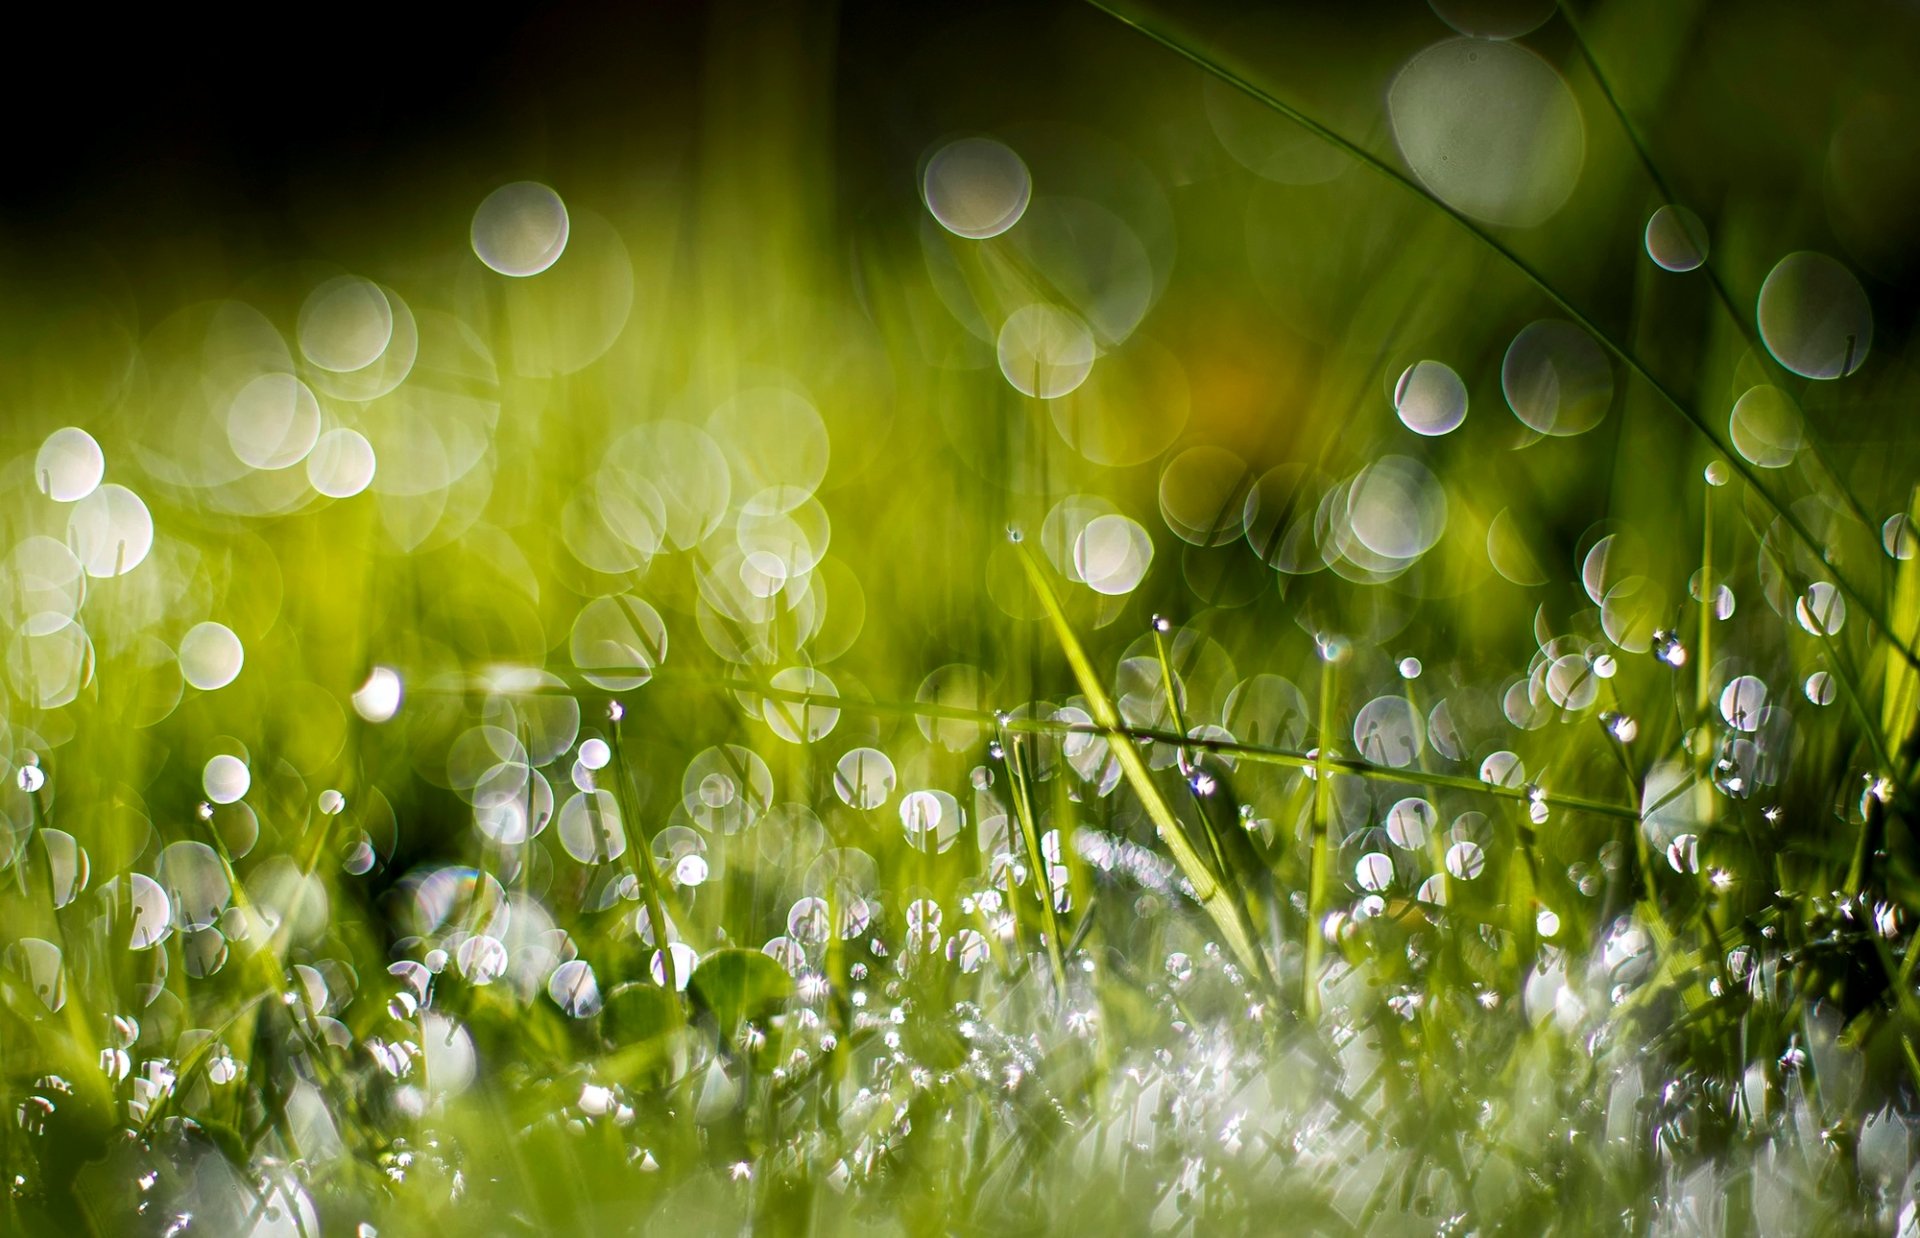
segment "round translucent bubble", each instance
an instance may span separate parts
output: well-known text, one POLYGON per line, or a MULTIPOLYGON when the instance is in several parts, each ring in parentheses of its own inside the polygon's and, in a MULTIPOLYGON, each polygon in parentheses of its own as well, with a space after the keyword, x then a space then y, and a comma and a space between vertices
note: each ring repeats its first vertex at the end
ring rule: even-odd
POLYGON ((762 704, 762 717, 777 736, 791 743, 809 743, 822 739, 832 732, 840 719, 841 709, 827 702, 838 697, 837 687, 825 674, 812 667, 791 667, 774 674, 769 685, 778 691, 804 694, 809 699, 795 700, 768 696, 762 704))
POLYGON ((1472 880, 1481 875, 1485 867, 1484 851, 1479 844, 1469 840, 1461 840, 1450 846, 1444 857, 1445 866, 1453 878, 1461 880, 1472 880))
POLYGON ((1356 716, 1352 735, 1362 757, 1370 763, 1398 768, 1410 766, 1418 759, 1424 740, 1424 724, 1419 714, 1404 696, 1381 696, 1367 703, 1356 716))
POLYGON ((1348 489, 1346 514, 1353 534, 1366 549, 1388 559, 1407 560, 1423 554, 1435 544, 1444 531, 1448 517, 1445 493, 1432 473, 1417 460, 1403 456, 1386 456, 1359 472, 1348 489))
POLYGON ((1584 125, 1578 105, 1557 72, 1542 58, 1515 44, 1453 38, 1425 49, 1408 62, 1389 87, 1388 106, 1396 143, 1417 178, 1441 200, 1462 213, 1490 223, 1525 227, 1544 223, 1569 199, 1579 179, 1585 155, 1584 125))
POLYGON ((1502 388, 1510 408, 1524 424, 1543 435, 1570 436, 1586 432, 1602 421, 1612 401, 1615 381, 1606 354, 1587 332, 1573 323, 1558 320, 1539 320, 1522 329, 1508 348, 1502 364, 1502 388))
POLYGON ((504 762, 481 777, 473 790, 475 829, 491 840, 504 845, 516 845, 543 832, 554 815, 554 792, 546 776, 516 763, 504 762))
POLYGON ((946 947, 947 958, 963 973, 971 974, 979 971, 990 957, 990 947, 986 937, 975 929, 960 929, 948 941, 946 947))
POLYGON ((95 662, 94 646, 86 631, 77 623, 60 615, 42 615, 30 618, 29 623, 15 632, 7 650, 7 668, 17 694, 39 709, 54 709, 72 702, 93 678, 95 662))
POLYGON ((184 969, 190 978, 201 979, 218 973, 228 960, 230 953, 227 938, 219 929, 210 927, 198 930, 185 930, 180 945, 184 969))
POLYGON ((1644 653, 1651 647, 1653 633, 1661 626, 1666 614, 1667 596, 1658 584, 1645 576, 1631 576, 1620 581, 1607 591, 1601 603, 1602 628, 1610 640, 1627 652, 1644 653))
POLYGON ((1434 808, 1426 801, 1417 797, 1407 797, 1399 800, 1389 809, 1385 824, 1389 839, 1394 845, 1407 850, 1417 850, 1425 845, 1436 817, 1434 808))
POLYGON ((48 536, 34 535, 22 539, 12 550, 0 575, 0 608, 22 620, 37 617, 29 626, 36 628, 52 625, 49 616, 73 617, 77 612, 85 593, 85 570, 67 544, 48 536))
POLYGON ((54 431, 43 443, 36 455, 34 466, 35 482, 41 493, 59 502, 75 502, 93 493, 104 477, 104 454, 97 441, 86 431, 76 427, 67 427, 54 431))
POLYGON ((1719 703, 1721 715, 1729 726, 1744 732, 1753 732, 1758 728, 1761 713, 1766 704, 1768 693, 1765 683, 1755 676, 1743 675, 1730 681, 1723 690, 1719 703))
POLYGON ((1049 400, 1064 396, 1078 388, 1091 372, 1096 354, 1095 342, 1085 323, 1072 313, 1048 304, 1032 304, 1013 311, 1001 328, 997 340, 997 358, 1002 374, 1012 386, 1027 396, 1049 400))
POLYGON ((352 703, 356 713, 367 722, 380 723, 388 721, 397 713, 403 694, 402 680, 396 671, 384 666, 375 666, 364 683, 352 694, 352 703))
POLYGON ((1700 827, 1699 813, 1701 785, 1690 768, 1680 761, 1664 761, 1652 767, 1646 775, 1641 798, 1641 813, 1645 832, 1656 845, 1665 847, 1676 837, 1700 827))
POLYGON ((772 775, 765 761, 751 750, 736 744, 705 749, 691 760, 682 776, 681 805, 696 825, 712 834, 734 834, 755 824, 769 809, 773 790, 772 775))
POLYGON ((1882 526, 1882 544, 1888 556, 1897 560, 1909 560, 1915 557, 1916 550, 1920 550, 1920 534, 1916 534, 1912 521, 1904 512, 1888 518, 1882 526))
POLYGON ((474 253, 488 268, 500 274, 516 277, 534 276, 550 268, 563 254, 570 232, 569 214, 558 193, 545 185, 530 180, 504 185, 486 196, 474 213, 469 236, 474 253))
POLYGON ((577 615, 570 634, 569 647, 572 660, 590 683, 611 692, 629 691, 648 682, 667 654, 667 631, 661 616, 650 604, 629 594, 602 596, 587 603, 577 615))
POLYGON ((593 969, 585 960, 574 959, 561 963, 548 978, 547 991, 549 997, 564 1013, 575 1018, 590 1018, 602 1009, 602 998, 593 969))
POLYGON ((1427 437, 1447 434, 1462 425, 1468 410, 1468 392, 1458 373, 1439 361, 1423 360, 1407 368, 1401 375, 1395 387, 1394 404, 1401 421, 1412 431, 1427 437))
POLYGON ((321 409, 312 391, 293 374, 267 373, 254 378, 235 395, 227 410, 226 425, 228 444, 237 458, 253 468, 271 471, 289 467, 308 457, 321 433, 321 409))
POLYGON ((1032 181, 1026 165, 1012 149, 993 139, 976 137, 958 140, 939 149, 928 161, 921 180, 922 197, 932 217, 951 233, 969 239, 984 239, 1002 234, 1019 222, 1031 199, 1032 181))
POLYGON ((1865 361, 1873 335, 1872 311, 1866 293, 1853 273, 1832 257, 1803 250, 1780 260, 1763 283, 1757 302, 1757 325, 1767 349, 1782 366, 1798 375, 1814 379, 1834 379, 1853 373, 1865 361))
POLYGON ((1226 701, 1224 715, 1227 729, 1241 741, 1257 745, 1297 748, 1303 741, 1310 724, 1305 697, 1293 683, 1281 676, 1262 673, 1243 681, 1232 690, 1226 701))
POLYGON ((804 945, 788 936, 780 935, 769 939, 761 948, 763 954, 771 958, 790 974, 797 976, 807 968, 808 962, 804 945))
POLYGON ((1160 511, 1169 528, 1183 540, 1201 546, 1224 545, 1241 537, 1245 526, 1248 490, 1253 478, 1242 458, 1220 447, 1203 445, 1187 449, 1172 459, 1162 471, 1158 491, 1160 511))
POLYGON ((1152 260, 1141 241, 1124 220, 1099 203, 1076 198, 1044 197, 1035 201, 1018 233, 1009 238, 1013 249, 1037 278, 1037 284, 1083 320, 1102 344, 1115 346, 1130 337, 1154 302, 1155 276, 1152 260))
POLYGON ((1397 668, 1403 679, 1410 680, 1418 679, 1423 672, 1423 665, 1417 657, 1408 656, 1401 659, 1397 668))
POLYGON ((1803 443, 1801 419, 1790 398, 1778 388, 1766 384, 1748 389, 1736 402, 1730 414, 1729 432, 1733 444, 1742 457, 1758 467, 1773 469, 1781 468, 1791 463, 1803 443))
POLYGON ((1525 768, 1517 754, 1503 750, 1492 753, 1482 761, 1479 773, 1481 780, 1495 786, 1519 787, 1525 779, 1525 768))
POLYGON ((1530 33, 1546 22, 1554 13, 1554 0, 1429 0, 1430 7, 1439 18, 1462 35, 1480 39, 1515 39, 1530 33))
POLYGON ((655 951, 651 959, 650 973, 655 983, 664 986, 668 983, 667 965, 670 957, 672 967, 673 985, 676 990, 684 991, 699 961, 699 957, 692 947, 682 942, 669 942, 666 952, 655 951))
POLYGON ((1390 857, 1380 852, 1370 852, 1361 856, 1355 867, 1355 880, 1362 889, 1375 892, 1386 890, 1393 883, 1393 863, 1390 857))
POLYGON ((376 470, 375 452, 367 439, 357 431, 347 427, 338 427, 321 434, 306 459, 306 470, 309 483, 316 492, 331 498, 347 498, 359 494, 371 484, 376 470))
POLYGON ((1177 439, 1190 417, 1192 398, 1187 376, 1178 358, 1168 349, 1136 331, 1120 348, 1103 354, 1097 368, 1073 394, 1051 403, 1048 408, 1056 430, 1067 443, 1092 463, 1120 467, 1143 463, 1159 455, 1177 439))
POLYGON ((1812 635, 1830 637, 1839 633, 1846 621, 1847 609, 1845 599, 1834 584, 1824 581, 1816 581, 1796 600, 1796 618, 1802 628, 1812 635))
POLYGON ((836 764, 834 789, 841 800, 854 808, 868 810, 880 807, 889 799, 896 784, 895 768, 886 754, 869 746, 849 750, 836 764))
POLYGON ((66 1003, 66 993, 62 951, 56 944, 39 938, 25 937, 7 948, 7 964, 24 978, 49 1011, 58 1012, 66 1003))
POLYGON ((605 740, 595 737, 582 742, 579 751, 579 760, 587 769, 596 771, 605 767, 610 759, 611 753, 610 748, 605 740))
POLYGON ((473 934, 460 943, 455 956, 457 966, 462 976, 474 986, 485 986, 499 978, 507 969, 509 958, 506 948, 498 939, 486 934, 473 934))
POLYGON ((1123 515, 1108 514, 1090 520, 1073 543, 1073 562, 1075 573, 1094 591, 1109 596, 1123 596, 1136 588, 1150 567, 1154 553, 1151 538, 1140 524, 1123 515))
POLYGON ((806 896, 792 904, 787 917, 788 936, 797 942, 808 944, 820 944, 827 940, 832 930, 832 919, 829 905, 824 898, 813 896, 806 896))
POLYGON ((1594 605, 1601 605, 1608 591, 1627 578, 1645 572, 1649 558, 1645 546, 1633 532, 1629 530, 1624 532, 1611 532, 1599 537, 1588 550, 1581 562, 1582 585, 1594 605))
POLYGON ((212 847, 198 841, 184 841, 171 844, 162 850, 155 864, 155 877, 170 897, 175 924, 183 930, 198 931, 214 926, 233 900, 233 890, 224 865, 212 847))
POLYGON ((1695 213, 1685 207, 1669 204, 1661 207, 1650 217, 1645 230, 1645 245, 1650 258, 1659 266, 1670 272, 1684 272, 1694 270, 1706 262, 1709 251, 1708 234, 1703 223, 1695 213))
POLYGON ((1598 696, 1598 682, 1592 666, 1583 654, 1566 654, 1556 659, 1549 667, 1545 676, 1545 685, 1549 698, 1564 711, 1577 712, 1590 707, 1598 696))
POLYGON ((1487 538, 1487 552, 1490 563, 1503 578, 1515 584, 1531 587, 1546 583, 1547 576, 1522 529, 1520 521, 1509 508, 1503 507, 1489 523, 1487 538))
POLYGON ((128 898, 129 948, 136 951, 147 949, 165 940, 173 931, 171 903, 161 885, 145 874, 133 873, 129 881, 128 898))
POLYGON ((245 796, 250 786, 250 772, 245 762, 231 754, 219 754, 210 759, 203 769, 203 788, 209 800, 216 804, 231 804, 245 796))
POLYGON ((945 791, 914 791, 901 799, 899 810, 902 826, 911 845, 922 851, 943 853, 952 847, 964 822, 964 816, 958 801, 945 791))
POLYGON ((310 293, 299 311, 296 333, 303 356, 320 369, 342 373, 360 370, 380 359, 394 335, 394 312, 385 294, 375 283, 356 276, 342 276, 323 282, 310 293))
POLYGON ((1836 685, 1832 676, 1827 671, 1816 671, 1805 680, 1804 691, 1808 700, 1819 706, 1829 706, 1836 698, 1836 685))
POLYGON ((617 858, 626 851, 627 841, 618 803, 610 792, 598 790, 576 792, 562 805, 555 825, 563 848, 573 859, 586 864, 598 864, 617 858))
POLYGON ((220 623, 208 621, 196 625, 187 632, 180 642, 178 658, 183 676, 193 687, 205 691, 217 690, 231 683, 241 671, 244 657, 242 643, 231 629, 220 623))
POLYGON ((755 496, 746 506, 758 514, 776 514, 793 509, 817 489, 824 479, 830 458, 830 439, 824 420, 811 402, 793 391, 770 387, 747 391, 719 405, 709 417, 705 429, 725 451, 732 469, 734 494, 755 496))
POLYGON ((73 505, 68 519, 67 544, 90 577, 109 578, 127 573, 143 562, 153 547, 154 523, 145 502, 127 488, 111 483, 100 486, 73 505))

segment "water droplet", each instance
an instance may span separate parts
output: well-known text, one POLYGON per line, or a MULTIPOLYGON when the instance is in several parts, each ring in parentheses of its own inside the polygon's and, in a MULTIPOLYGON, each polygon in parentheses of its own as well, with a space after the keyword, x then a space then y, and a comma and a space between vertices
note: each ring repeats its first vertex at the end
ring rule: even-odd
POLYGON ((366 721, 378 724, 390 720, 398 710, 402 697, 402 682, 397 672, 385 666, 374 666, 363 685, 352 694, 352 702, 355 712, 366 721))
POLYGON ((57 502, 72 503, 90 496, 103 481, 105 465, 104 454, 98 442, 86 431, 77 427, 66 427, 53 432, 43 443, 35 457, 33 475, 40 492, 57 502))
POLYGON ((1613 400, 1615 384, 1607 355, 1586 331, 1573 323, 1557 320, 1539 320, 1522 329, 1509 346, 1502 365, 1502 389, 1512 410, 1521 422, 1543 435, 1576 436, 1593 428, 1603 419, 1613 400))
POLYGON ((1647 223, 1644 239, 1649 257, 1661 268, 1676 273, 1691 271, 1706 263, 1709 252, 1709 240, 1705 225, 1694 212, 1683 206, 1667 204, 1655 211, 1647 223))
POLYGON ((1795 611, 1800 626, 1811 635, 1831 637, 1838 634, 1845 624, 1847 613, 1846 601, 1834 584, 1826 581, 1814 581, 1797 600, 1795 611))
POLYGON ((948 143, 929 158, 921 179, 922 198, 930 214, 947 231, 967 239, 986 239, 1005 233, 1020 221, 1032 198, 1032 181, 1026 165, 1012 149, 988 137, 971 137, 948 143))
POLYGON ((1867 295, 1851 271, 1828 255, 1803 250, 1783 258, 1768 275, 1758 296, 1756 312, 1758 327, 1767 349, 1783 367, 1804 378, 1835 379, 1853 373, 1865 361, 1873 335, 1873 315, 1867 295))
POLYGON ((502 186, 486 196, 474 213, 469 236, 474 253, 488 268, 500 274, 522 278, 538 275, 553 266, 564 252, 570 233, 570 216, 557 192, 538 182, 524 181, 502 186))
POLYGON ((1397 382, 1394 394, 1394 407, 1404 425, 1417 434, 1432 437, 1450 433, 1462 424, 1468 411, 1468 392, 1457 373, 1445 364, 1435 361, 1420 361, 1403 372, 1397 382))

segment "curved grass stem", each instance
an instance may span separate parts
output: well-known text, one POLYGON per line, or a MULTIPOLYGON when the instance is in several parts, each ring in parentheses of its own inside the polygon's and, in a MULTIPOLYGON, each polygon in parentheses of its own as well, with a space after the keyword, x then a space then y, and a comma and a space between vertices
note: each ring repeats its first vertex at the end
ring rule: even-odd
MULTIPOLYGON (((1443 201, 1398 168, 1236 72, 1171 35, 1121 11, 1102 0, 1086 2, 1286 118, 1445 215, 1510 265, 1561 311, 1590 334, 1689 423, 1726 459, 1732 468, 1813 555, 1824 558, 1822 545, 1792 508, 1770 492, 1756 471, 1670 384, 1658 377, 1633 349, 1565 295, 1542 272, 1501 239, 1466 214, 1443 201)), ((1920 667, 1920 652, 1890 627, 1881 608, 1843 573, 1835 572, 1835 585, 1910 663, 1920 667)))

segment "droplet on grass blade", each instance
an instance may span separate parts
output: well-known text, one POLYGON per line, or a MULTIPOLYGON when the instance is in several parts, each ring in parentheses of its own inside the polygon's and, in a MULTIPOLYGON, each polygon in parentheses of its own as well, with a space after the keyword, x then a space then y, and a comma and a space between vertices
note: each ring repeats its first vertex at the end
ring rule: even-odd
POLYGON ((1815 581, 1796 601, 1795 612, 1797 621, 1804 630, 1813 635, 1831 637, 1838 634, 1844 625, 1847 617, 1846 601, 1834 584, 1826 581, 1815 581))

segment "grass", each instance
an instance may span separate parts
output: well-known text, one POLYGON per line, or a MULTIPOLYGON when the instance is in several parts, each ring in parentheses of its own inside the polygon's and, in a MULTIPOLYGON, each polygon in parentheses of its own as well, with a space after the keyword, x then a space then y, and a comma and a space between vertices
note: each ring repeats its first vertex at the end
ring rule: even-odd
MULTIPOLYGON (((1212 13, 1096 4, 1053 10, 1015 57, 1071 53, 1056 81, 1020 87, 1026 115, 1099 115, 1101 132, 994 122, 1033 193, 1004 235, 965 236, 977 202, 940 195, 935 151, 853 142, 810 106, 829 71, 856 97, 963 96, 969 17, 917 68, 826 51, 872 16, 712 44, 707 71, 761 82, 768 106, 703 110, 694 159, 649 153, 640 192, 595 144, 540 165, 572 228, 550 271, 493 271, 473 208, 499 183, 424 164, 405 236, 328 255, 369 279, 331 336, 311 252, 117 291, 64 267, 17 290, 63 306, 60 328, 0 320, 6 396, 28 412, 0 427, 9 630, 0 912, 0 1164, 8 1233, 665 1232, 1903 1233, 1913 1226, 1920 1017, 1912 966, 1919 562, 1880 521, 1915 511, 1903 281, 1812 216, 1826 185, 1803 166, 1708 141, 1744 115, 1686 73, 1759 74, 1795 28, 1787 18, 1563 6, 1528 40, 1585 116, 1584 165, 1569 200, 1537 228, 1490 224, 1413 169, 1387 118, 1348 133, 1334 80, 1383 99, 1390 71, 1449 32, 1428 12, 1318 27, 1320 77, 1212 13), (1752 307, 1777 260, 1814 247, 1866 272, 1875 336, 1857 373, 1814 382, 1778 361, 1752 307), (1520 327, 1542 316, 1576 323, 1613 384, 1595 429, 1546 438, 1510 420, 1501 362, 1520 327), (1303 136, 1347 161, 1332 180, 1264 182, 1201 105, 1205 78, 1239 91, 1279 150, 1303 136), (64 425, 86 428, 153 525, 55 499, 75 467, 42 447, 64 425), (369 482, 312 441, 281 464, 306 406, 247 422, 249 381, 293 373, 320 429, 362 433, 378 463, 369 482), (1394 415, 1394 376, 1422 357, 1446 361, 1471 397, 1458 430, 1416 436, 1394 415), (1709 220, 1713 251, 1686 275, 1653 268, 1639 233, 1653 207, 1680 200, 1709 220), (1780 387, 1795 441, 1756 445, 1725 421, 1740 390, 1780 387), (1086 339, 1010 339, 1000 328, 1030 301, 1068 307, 1086 339), (229 664, 186 636, 210 621, 245 651, 229 664), (376 360, 347 374, 314 361, 362 346, 373 322, 376 360)), ((1839 107, 1900 60, 1827 29, 1804 90, 1839 107)))

